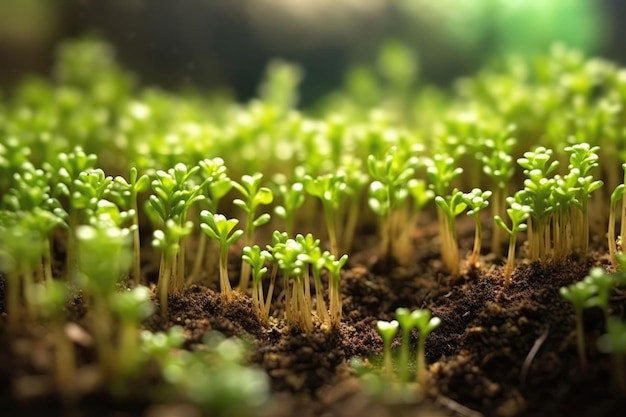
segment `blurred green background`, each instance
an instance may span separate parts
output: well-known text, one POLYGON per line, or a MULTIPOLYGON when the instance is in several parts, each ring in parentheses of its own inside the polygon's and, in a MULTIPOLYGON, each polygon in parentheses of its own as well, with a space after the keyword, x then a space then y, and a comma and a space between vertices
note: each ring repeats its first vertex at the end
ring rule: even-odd
POLYGON ((392 66, 382 71, 393 71, 393 60, 407 54, 414 66, 399 65, 407 74, 395 74, 399 77, 419 78, 419 82, 446 85, 459 76, 473 73, 488 60, 511 54, 531 55, 544 52, 557 41, 584 51, 620 62, 626 61, 626 54, 619 43, 624 31, 618 23, 626 5, 617 0, 221 0, 0 0, 0 88, 8 90, 27 73, 48 75, 52 69, 56 47, 66 39, 95 34, 113 44, 121 64, 134 72, 142 83, 170 87, 229 88, 240 100, 254 96, 265 68, 272 58, 279 57, 299 64, 304 74, 301 92, 301 104, 310 104, 329 91, 346 83, 347 70, 352 68, 352 83, 356 69, 392 66))

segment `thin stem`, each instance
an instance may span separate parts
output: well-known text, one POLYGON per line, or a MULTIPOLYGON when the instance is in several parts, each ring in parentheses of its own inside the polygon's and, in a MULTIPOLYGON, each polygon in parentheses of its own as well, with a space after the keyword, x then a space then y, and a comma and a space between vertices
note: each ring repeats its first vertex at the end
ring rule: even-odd
POLYGON ((228 272, 227 268, 228 264, 228 246, 225 242, 220 245, 220 264, 219 268, 220 276, 220 289, 222 294, 228 299, 232 299, 232 290, 228 276, 228 272))
POLYGON ((585 370, 587 367, 587 361, 585 345, 584 334, 584 330, 582 314, 582 309, 577 307, 575 312, 576 330, 576 337, 578 354, 580 359, 582 369, 585 370))

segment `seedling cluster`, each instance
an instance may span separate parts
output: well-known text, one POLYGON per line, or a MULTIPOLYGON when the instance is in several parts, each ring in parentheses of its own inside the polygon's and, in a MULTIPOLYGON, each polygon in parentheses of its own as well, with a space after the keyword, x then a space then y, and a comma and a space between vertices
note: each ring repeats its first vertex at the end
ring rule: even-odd
MULTIPOLYGON (((56 339, 56 379, 70 382, 76 359, 62 329, 67 299, 80 294, 92 313, 91 327, 103 380, 116 381, 140 369, 142 348, 161 368, 165 381, 180 388, 183 397, 201 404, 214 404, 223 397, 204 375, 220 371, 229 382, 247 379, 248 369, 233 365, 219 346, 237 342, 223 341, 198 353, 181 350, 181 334, 139 334, 142 321, 156 310, 167 323, 171 294, 183 293, 190 284, 212 286, 218 281, 224 304, 236 301, 235 291, 250 297, 261 327, 282 326, 306 333, 337 330, 342 324, 342 280, 354 251, 370 251, 387 271, 416 264, 416 233, 425 218, 438 218, 441 265, 436 271, 456 281, 471 268, 481 271, 485 251, 494 253, 500 265, 503 237, 509 236, 507 263, 498 271, 505 286, 514 282, 518 241, 525 238, 527 261, 558 262, 573 254, 586 258, 590 240, 605 233, 608 217, 608 247, 614 267, 620 269, 621 236, 626 235, 626 210, 622 209, 620 236, 616 234, 617 208, 625 205, 624 178, 615 173, 626 157, 622 146, 626 116, 626 77, 623 70, 608 62, 586 59, 576 52, 557 46, 548 55, 531 62, 512 58, 459 82, 452 95, 416 86, 404 78, 414 70, 385 73, 375 101, 351 82, 309 113, 294 109, 299 70, 286 62, 270 66, 260 97, 242 105, 222 95, 176 94, 139 86, 131 75, 119 68, 105 44, 85 39, 62 47, 53 80, 28 79, 0 102, 0 265, 5 288, 7 329, 18 333, 24 320, 42 320, 56 339), (459 249, 458 218, 465 212, 474 223, 474 249, 466 254, 459 249), (376 244, 354 239, 376 229, 379 236, 376 244), (190 387, 184 372, 190 372, 199 383, 190 387), (206 369, 206 355, 217 368, 206 369)), ((378 323, 385 348, 385 375, 391 378, 390 344, 399 326, 403 334, 398 379, 407 384, 408 337, 414 327, 419 328, 416 381, 425 385, 424 340, 439 322, 424 311, 397 311, 397 321, 378 323)), ((574 304, 580 334, 580 310, 591 303, 602 307, 611 286, 592 273, 591 279, 564 289, 562 295, 574 304)), ((623 355, 622 326, 611 320, 601 347, 623 355)), ((263 386, 245 386, 256 404, 263 395, 263 386)), ((579 352, 584 365, 585 347, 579 338, 579 352)), ((415 63, 401 59, 396 64, 408 68, 415 63)))

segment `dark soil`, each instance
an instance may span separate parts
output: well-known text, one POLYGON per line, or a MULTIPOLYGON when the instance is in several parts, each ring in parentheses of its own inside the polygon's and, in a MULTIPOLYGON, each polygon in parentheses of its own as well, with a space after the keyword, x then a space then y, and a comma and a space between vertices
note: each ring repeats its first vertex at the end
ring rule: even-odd
MULTIPOLYGON (((266 370, 271 380, 272 398, 261 414, 265 417, 308 416, 499 416, 619 416, 626 410, 626 398, 618 393, 612 382, 611 357, 596 351, 596 340, 604 331, 604 318, 602 312, 591 309, 585 312, 585 325, 590 367, 582 371, 575 346, 573 312, 570 304, 560 297, 558 288, 584 278, 592 265, 608 265, 604 251, 593 252, 587 259, 571 258, 558 263, 519 264, 510 286, 504 287, 499 260, 486 254, 482 269, 469 269, 463 264, 461 276, 454 279, 442 273, 434 229, 424 228, 416 238, 414 255, 408 267, 390 266, 376 258, 375 250, 365 249, 353 254, 342 281, 344 320, 338 329, 328 331, 317 328, 312 334, 303 334, 288 329, 281 319, 273 319, 269 327, 261 327, 254 316, 250 298, 241 294, 228 304, 213 289, 196 285, 170 298, 170 315, 165 319, 156 314, 144 324, 148 330, 163 330, 175 324, 185 328, 186 348, 192 349, 209 329, 248 339, 252 346, 250 360, 266 370), (375 330, 376 319, 391 320, 397 307, 426 308, 442 320, 442 325, 431 334, 426 342, 427 360, 430 365, 429 388, 424 399, 414 404, 383 404, 365 396, 362 383, 349 365, 352 357, 375 359, 382 349, 382 342, 375 330)), ((153 375, 146 375, 139 385, 143 387, 128 401, 114 400, 97 385, 83 387, 82 392, 61 398, 54 394, 49 376, 51 367, 50 342, 43 327, 32 326, 10 336, 0 326, 0 410, 20 410, 21 415, 62 416, 198 416, 192 407, 177 404, 153 406, 148 394, 153 375)), ((87 333, 78 334, 75 339, 82 371, 92 368, 94 356, 87 333)), ((89 327, 84 306, 79 297, 68 306, 69 316, 79 329, 89 327)), ((611 300, 612 314, 624 317, 626 295, 615 291, 611 300)), ((461 223, 461 254, 468 254, 471 244, 471 226, 461 223)), ((273 317, 282 318, 282 305, 276 301, 273 317)), ((415 330, 410 340, 415 346, 418 335, 415 330)), ((365 238, 360 241, 368 248, 371 238, 365 238)))

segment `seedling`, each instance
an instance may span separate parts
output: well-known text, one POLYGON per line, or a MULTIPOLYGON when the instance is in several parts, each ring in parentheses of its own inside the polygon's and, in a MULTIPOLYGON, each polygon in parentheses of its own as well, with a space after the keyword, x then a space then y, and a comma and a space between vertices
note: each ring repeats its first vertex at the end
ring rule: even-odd
POLYGON ((576 328, 576 333, 577 349, 582 369, 587 369, 587 361, 583 322, 583 316, 582 316, 584 308, 588 307, 593 296, 595 288, 587 283, 581 281, 560 289, 560 293, 563 298, 571 302, 574 308, 576 328))
MULTIPOLYGON (((516 143, 516 139, 509 137, 515 128, 514 126, 509 126, 503 134, 497 136, 493 139, 486 139, 484 145, 485 149, 489 149, 493 150, 490 154, 481 156, 481 160, 483 164, 483 171, 490 179, 493 185, 493 195, 491 207, 492 217, 499 216, 504 216, 506 201, 506 193, 509 182, 515 172, 513 160, 511 154, 516 143)), ((502 229, 498 227, 493 227, 491 243, 491 251, 497 256, 501 256, 501 249, 502 229)))
POLYGON ((577 180, 576 201, 580 204, 573 221, 574 226, 573 235, 576 240, 575 245, 584 255, 588 252, 589 231, 588 204, 590 194, 594 191, 598 189, 603 185, 603 181, 599 180, 594 181, 590 173, 592 169, 598 166, 598 152, 600 148, 597 146, 592 146, 587 143, 580 143, 565 148, 566 152, 570 153, 570 163, 568 167, 570 171, 578 174, 577 180))
POLYGON ((428 310, 416 310, 411 313, 414 325, 418 329, 419 333, 418 345, 416 355, 416 379, 422 388, 425 388, 427 383, 427 379, 425 355, 425 341, 429 334, 441 324, 441 320, 437 317, 431 317, 431 312, 428 310))
POLYGON ((283 245, 279 245, 274 247, 273 255, 284 275, 285 301, 285 313, 287 321, 290 325, 310 334, 313 328, 311 317, 311 309, 310 298, 307 299, 304 286, 310 283, 304 281, 304 273, 305 263, 303 257, 303 249, 301 244, 293 239, 288 239, 283 245))
POLYGON ((113 181, 111 192, 112 199, 115 199, 120 206, 132 211, 132 226, 131 226, 133 242, 133 280, 135 286, 141 284, 140 247, 141 249, 140 241, 138 209, 137 197, 139 193, 146 191, 150 185, 150 181, 147 175, 138 175, 137 168, 131 166, 128 182, 123 176, 117 176, 113 181))
POLYGON ((0 270, 5 273, 6 281, 6 309, 8 317, 8 326, 11 331, 16 331, 23 316, 28 316, 32 319, 36 314, 36 306, 34 302, 32 290, 34 281, 34 272, 37 265, 41 260, 43 247, 39 244, 33 244, 33 242, 40 242, 41 238, 38 232, 28 228, 17 219, 9 220, 5 219, 9 225, 0 225, 0 270), (24 310, 21 305, 22 295, 24 310))
POLYGON ((151 315, 154 311, 154 307, 150 300, 151 296, 150 290, 143 286, 136 286, 135 288, 115 294, 111 301, 111 308, 119 320, 120 325, 119 330, 116 366, 115 372, 119 375, 124 376, 135 373, 140 362, 141 353, 140 348, 140 338, 139 327, 142 321, 151 315))
MULTIPOLYGON (((320 320, 330 327, 331 322, 324 298, 322 281, 321 280, 321 271, 325 264, 328 253, 322 253, 320 246, 320 240, 314 238, 312 234, 307 234, 306 236, 300 235, 296 235, 296 240, 302 247, 302 253, 301 257, 310 267, 313 273, 316 299, 316 311, 320 320)), ((305 267, 305 295, 310 298, 309 289, 310 285, 308 285, 309 279, 308 272, 309 266, 305 267)))
POLYGON ((470 266, 475 268, 479 266, 479 259, 482 240, 482 224, 480 218, 480 212, 489 205, 488 199, 492 196, 492 191, 483 191, 475 187, 470 193, 463 194, 463 200, 469 209, 467 214, 474 217, 475 223, 475 232, 474 247, 469 262, 470 266))
POLYGON ((518 164, 524 168, 524 173, 527 178, 524 182, 524 189, 518 195, 517 200, 522 204, 527 205, 530 209, 529 213, 532 219, 531 226, 523 226, 528 229, 530 253, 531 260, 547 260, 550 244, 550 233, 549 224, 550 216, 558 209, 552 198, 555 180, 547 177, 558 168, 558 161, 550 161, 553 151, 539 146, 535 151, 525 152, 523 158, 518 159, 518 164))
POLYGON ((44 163, 44 170, 50 172, 56 185, 53 193, 65 196, 69 199, 68 220, 68 236, 66 260, 67 277, 71 279, 75 275, 77 266, 76 241, 76 229, 80 222, 80 211, 89 208, 95 208, 97 201, 107 193, 111 178, 106 176, 102 170, 94 170, 98 157, 94 154, 87 154, 79 146, 70 153, 60 153, 54 164, 44 163))
MULTIPOLYGON (((608 243, 609 253, 612 265, 616 268, 620 265, 617 258, 617 249, 615 231, 615 220, 616 206, 625 194, 626 186, 625 184, 619 184, 612 193, 610 199, 610 207, 608 227, 608 243)), ((623 165, 626 172, 626 164, 623 165)))
POLYGON ((305 200, 304 186, 301 182, 297 181, 290 184, 286 184, 286 177, 275 177, 275 182, 277 182, 278 195, 282 197, 283 204, 275 206, 274 211, 276 216, 284 220, 285 224, 285 230, 288 235, 293 236, 294 232, 295 216, 296 210, 301 207, 305 200))
POLYGON ((409 310, 405 308, 397 308, 395 312, 396 319, 400 326, 402 339, 400 349, 399 369, 400 379, 401 383, 409 383, 409 349, 410 345, 409 341, 411 333, 416 324, 413 316, 409 310))
POLYGON ((507 214, 511 221, 511 229, 504 222, 501 217, 497 216, 494 218, 496 225, 503 229, 509 236, 509 246, 507 260, 504 271, 505 281, 505 285, 509 285, 511 281, 511 276, 515 266, 515 252, 517 237, 518 233, 526 230, 527 226, 524 222, 528 219, 531 211, 531 207, 527 205, 521 204, 512 197, 507 198, 507 202, 510 207, 507 210, 507 214))
POLYGON ((614 274, 607 274, 601 267, 595 267, 590 270, 588 275, 584 278, 584 282, 591 288, 593 289, 595 294, 588 301, 587 305, 591 306, 592 305, 596 306, 602 309, 605 318, 608 322, 609 314, 609 302, 610 292, 617 283, 617 280, 614 274))
POLYGON ((159 275, 157 283, 161 313, 166 317, 168 310, 168 293, 181 290, 180 281, 175 279, 177 273, 178 263, 176 262, 177 256, 180 256, 181 246, 181 240, 192 233, 193 223, 188 221, 181 225, 172 219, 168 219, 165 224, 163 229, 158 229, 153 232, 152 246, 161 252, 161 259, 159 269, 159 275))
POLYGON ((327 230, 330 243, 330 251, 333 256, 338 257, 339 250, 337 233, 336 220, 340 202, 346 191, 347 186, 345 180, 345 175, 342 171, 337 173, 322 175, 314 178, 308 175, 304 179, 304 186, 307 193, 319 199, 322 203, 327 230))
POLYGON ((243 235, 243 231, 234 229, 238 223, 238 219, 227 219, 223 214, 213 214, 206 210, 203 210, 200 215, 202 222, 200 226, 202 231, 212 238, 218 241, 219 247, 219 264, 220 290, 223 296, 227 299, 232 299, 232 291, 227 269, 228 263, 228 248, 232 245, 243 235))
POLYGON ((348 260, 348 255, 344 254, 341 258, 337 259, 331 254, 327 254, 325 257, 325 265, 329 272, 329 291, 330 313, 331 327, 338 327, 341 321, 342 315, 342 303, 340 281, 342 268, 348 260))
MULTIPOLYGON (((243 175, 240 183, 233 181, 231 185, 236 189, 244 196, 244 199, 236 199, 232 202, 246 213, 246 224, 244 236, 244 246, 252 246, 254 237, 254 230, 259 227, 269 222, 271 216, 267 213, 263 213, 257 217, 256 213, 259 205, 267 205, 272 203, 273 199, 273 193, 269 188, 260 186, 263 175, 258 172, 252 175, 243 175)), ((250 265, 242 260, 240 279, 238 287, 240 291, 245 291, 248 287, 250 272, 250 265)))
POLYGON ((395 320, 387 321, 378 320, 377 323, 377 330, 383 341, 384 372, 389 380, 393 380, 393 368, 391 352, 391 344, 397 332, 399 323, 395 320))
POLYGON ((67 284, 57 281, 52 281, 45 284, 37 284, 33 291, 35 301, 38 306, 39 313, 50 325, 54 339, 54 367, 55 383, 59 389, 63 389, 69 385, 74 377, 76 369, 74 346, 65 333, 65 307, 68 294, 67 284))
POLYGON ((270 305, 265 306, 265 302, 262 281, 262 277, 267 271, 265 264, 271 257, 270 253, 261 249, 258 245, 252 247, 246 246, 243 249, 242 259, 250 265, 252 269, 252 297, 253 307, 257 316, 262 324, 266 325, 268 322, 270 305))
POLYGON ((158 285, 160 294, 165 294, 169 291, 181 291, 184 286, 185 268, 185 249, 184 238, 190 235, 193 224, 187 223, 187 212, 195 203, 204 199, 201 185, 193 183, 193 179, 200 166, 189 168, 184 163, 179 163, 167 171, 157 170, 150 186, 154 194, 149 197, 146 209, 156 222, 156 231, 161 230, 154 237, 153 242, 162 252, 160 267, 166 270, 159 273, 168 283, 158 285))
POLYGON ((82 225, 77 229, 78 247, 80 253, 79 262, 79 268, 80 274, 78 280, 81 287, 90 298, 93 304, 93 327, 101 370, 106 375, 110 375, 114 368, 115 360, 112 342, 112 319, 111 302, 116 292, 117 285, 123 275, 130 267, 132 263, 132 253, 129 246, 130 242, 129 230, 113 228, 108 225, 97 227, 82 225))
MULTIPOLYGON (((227 169, 222 158, 216 157, 211 159, 206 159, 199 161, 200 170, 197 172, 202 180, 201 187, 206 198, 205 205, 210 213, 217 213, 220 201, 226 196, 233 186, 233 181, 227 176, 227 169)), ((207 278, 205 283, 211 283, 213 278, 215 263, 214 248, 212 244, 212 240, 207 242, 207 234, 201 233, 191 275, 190 274, 189 281, 194 282, 200 281, 201 269, 204 261, 205 272, 207 278)))
POLYGON ((459 252, 456 234, 455 218, 460 214, 464 212, 467 207, 463 193, 458 190, 454 190, 451 195, 445 198, 439 195, 435 197, 435 202, 438 208, 439 227, 441 238, 441 249, 443 261, 446 268, 454 277, 459 274, 459 252))
POLYGON ((368 203, 373 212, 381 219, 379 228, 381 237, 380 256, 386 258, 393 255, 393 243, 397 237, 395 231, 395 223, 396 210, 406 199, 408 195, 407 188, 407 183, 414 175, 413 165, 417 162, 411 159, 400 160, 396 156, 398 148, 392 147, 382 160, 377 160, 374 155, 368 155, 368 170, 371 177, 374 181, 370 184, 368 203))

